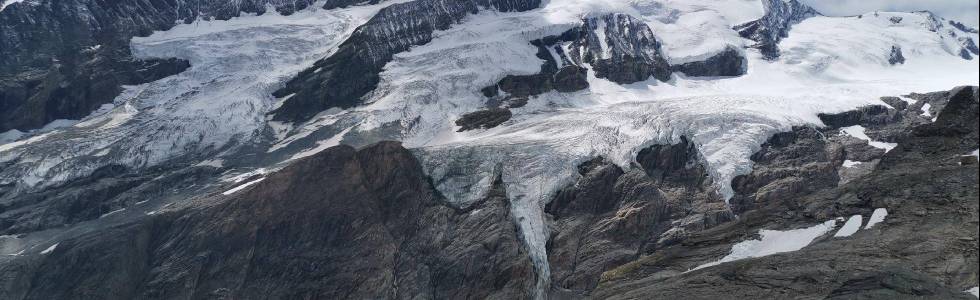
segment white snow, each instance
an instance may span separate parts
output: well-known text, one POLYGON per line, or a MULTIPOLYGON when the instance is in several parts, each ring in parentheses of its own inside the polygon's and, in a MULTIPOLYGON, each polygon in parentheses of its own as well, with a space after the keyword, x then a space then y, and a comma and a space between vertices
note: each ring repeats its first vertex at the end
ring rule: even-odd
POLYGON ((843 167, 847 168, 851 168, 856 166, 862 163, 863 162, 857 161, 845 160, 842 165, 843 167))
POLYGON ((239 183, 252 177, 255 176, 267 174, 269 171, 264 168, 259 168, 253 170, 236 175, 223 181, 230 182, 239 183))
POLYGON ((240 191, 252 185, 262 181, 266 178, 262 177, 239 185, 222 193, 224 195, 230 195, 240 191))
POLYGON ((121 209, 114 210, 101 215, 99 218, 103 218, 126 210, 126 208, 119 208, 121 209))
POLYGON ((44 250, 40 252, 40 254, 45 255, 50 253, 54 251, 59 244, 60 243, 56 243, 52 245, 44 250))
POLYGON ((13 4, 18 3, 24 2, 24 0, 8 0, 0 4, 0 11, 3 11, 7 7, 13 4))
POLYGON ((927 117, 931 117, 932 116, 930 111, 931 105, 928 103, 924 103, 921 108, 921 112, 922 110, 921 116, 927 117))
POLYGON ((875 225, 879 223, 884 221, 888 213, 886 208, 876 208, 873 212, 867 223, 864 228, 869 229, 875 225))
POLYGON ((856 138, 867 141, 870 146, 877 148, 882 149, 886 152, 890 151, 896 147, 898 143, 891 143, 875 141, 866 135, 864 126, 858 125, 854 125, 847 127, 841 128, 841 132, 856 138))
POLYGON ((980 287, 974 287, 963 292, 968 293, 969 293, 975 296, 976 297, 980 298, 980 287))
POLYGON ((854 215, 849 218, 841 228, 835 233, 834 237, 848 237, 852 235, 858 231, 861 227, 862 223, 862 215, 854 215))
POLYGON ((966 155, 964 156, 972 156, 980 160, 980 149, 977 149, 966 155))
POLYGON ((836 220, 830 220, 825 222, 811 227, 785 231, 769 230, 760 230, 759 234, 762 238, 758 240, 749 240, 738 243, 733 246, 731 253, 718 261, 705 264, 696 267, 691 270, 696 270, 742 259, 760 257, 780 253, 796 251, 808 246, 815 239, 827 233, 835 228, 836 224, 836 220))

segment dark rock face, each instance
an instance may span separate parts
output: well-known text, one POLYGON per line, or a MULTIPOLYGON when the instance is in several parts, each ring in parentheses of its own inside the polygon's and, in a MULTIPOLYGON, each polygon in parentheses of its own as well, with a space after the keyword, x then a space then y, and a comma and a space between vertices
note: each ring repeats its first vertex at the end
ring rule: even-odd
POLYGON ((503 108, 490 108, 488 109, 474 112, 463 115, 460 119, 455 122, 457 126, 460 126, 459 132, 477 129, 486 129, 495 127, 510 119, 513 116, 509 109, 503 108))
POLYGON ((554 295, 585 296, 596 287, 603 272, 633 260, 639 255, 652 252, 676 242, 693 233, 733 220, 734 216, 727 208, 722 198, 714 190, 696 147, 685 138, 674 145, 655 145, 641 151, 637 158, 640 167, 626 171, 600 158, 583 163, 578 169, 582 177, 575 183, 560 191, 546 207, 546 212, 553 217, 552 235, 548 245, 554 295))
POLYGON ((529 299, 536 279, 532 265, 518 239, 505 194, 498 181, 487 197, 464 211, 445 206, 410 152, 395 143, 381 143, 358 151, 346 146, 334 147, 288 167, 239 194, 210 207, 169 212, 138 223, 61 242, 53 253, 36 255, 3 266, 3 299, 37 299, 228 298, 241 299, 276 298, 362 299, 421 298, 452 299, 468 298, 529 299))
POLYGON ((392 59, 394 54, 406 51, 411 47, 428 43, 434 31, 447 29, 467 16, 478 12, 481 7, 492 7, 501 12, 530 10, 539 7, 540 0, 454 0, 450 1, 428 0, 417 0, 392 5, 383 9, 366 23, 358 28, 331 56, 316 62, 313 67, 305 70, 289 81, 287 85, 273 94, 277 97, 293 96, 286 100, 282 106, 272 113, 276 121, 301 122, 324 110, 334 107, 347 108, 360 104, 361 98, 376 87, 380 80, 379 74, 384 66, 392 59))
POLYGON ((905 58, 903 55, 901 48, 898 46, 892 46, 891 49, 889 56, 888 62, 892 65, 900 64, 904 64, 905 60, 905 58))
POLYGON ((558 72, 552 77, 554 89, 559 92, 572 92, 586 89, 589 85, 587 81, 587 69, 577 66, 565 66, 558 70, 558 72))
MULTIPOLYGON (((243 12, 264 13, 268 4, 285 14, 307 7, 312 2, 307 0, 248 0, 235 2, 204 0, 173 0, 161 1, 139 0, 113 1, 78 0, 57 1, 41 0, 41 4, 25 3, 13 3, 0 14, 0 132, 12 129, 28 130, 40 127, 55 119, 77 119, 87 115, 102 104, 110 102, 121 91, 120 86, 143 83, 181 72, 189 67, 187 62, 170 59, 141 61, 133 59, 128 45, 133 36, 145 36, 156 30, 167 30, 182 21, 189 22, 199 18, 229 19, 243 12)), ((335 0, 324 3, 329 7, 345 6, 356 2, 348 0, 335 0)))
POLYGON ((673 66, 673 70, 679 72, 683 73, 688 76, 705 77, 730 76, 737 76, 744 75, 747 70, 747 60, 738 49, 729 46, 721 52, 702 61, 689 62, 673 66))
MULTIPOLYGON (((833 162, 851 156, 849 146, 832 146, 841 142, 833 127, 820 133, 809 127, 774 135, 753 158, 757 163, 752 173, 733 183, 737 193, 732 204, 743 208, 738 220, 697 233, 681 242, 604 273, 592 297, 609 299, 698 297, 706 299, 720 297, 777 298, 797 297, 838 299, 879 298, 970 299, 972 295, 961 292, 975 285, 978 270, 977 221, 979 198, 977 165, 961 163, 962 154, 976 149, 980 108, 976 86, 953 90, 936 122, 903 128, 904 134, 890 133, 899 138, 899 147, 879 156, 880 162, 866 174, 839 185, 832 184, 833 162), (887 208, 888 216, 884 222, 846 238, 821 237, 800 251, 731 262, 704 269, 680 273, 727 254, 735 242, 753 238, 758 228, 797 228, 803 224, 813 224, 838 216, 863 215, 866 222, 872 208, 887 208), (781 191, 778 197, 758 197, 751 208, 742 205, 746 189, 753 182, 770 182, 761 189, 751 189, 757 197, 764 190, 781 191)), ((860 123, 869 127, 875 124, 860 123)))
POLYGON ((882 105, 870 105, 851 111, 834 114, 819 114, 818 118, 826 125, 833 128, 845 127, 854 125, 865 124, 881 125, 893 122, 900 118, 896 112, 882 105))
POLYGON ((733 29, 739 32, 742 37, 757 41, 752 47, 759 49, 764 56, 768 59, 776 59, 779 55, 778 43, 781 39, 787 37, 790 27, 808 18, 820 15, 820 13, 797 0, 763 0, 765 15, 760 19, 736 26, 733 29))

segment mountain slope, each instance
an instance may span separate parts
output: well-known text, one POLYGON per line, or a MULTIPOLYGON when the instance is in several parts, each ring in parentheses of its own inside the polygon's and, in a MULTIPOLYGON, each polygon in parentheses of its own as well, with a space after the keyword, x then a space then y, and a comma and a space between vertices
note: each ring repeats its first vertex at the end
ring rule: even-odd
MULTIPOLYGON (((45 121, 0 135, 0 235, 1 266, 22 275, 7 277, 12 294, 34 297, 72 296, 102 282, 73 281, 70 288, 54 288, 91 267, 69 261, 86 255, 160 260, 114 266, 140 276, 124 280, 122 296, 170 297, 250 294, 228 282, 247 282, 270 293, 290 294, 278 274, 292 274, 299 283, 329 281, 329 288, 307 290, 312 294, 337 296, 348 292, 367 297, 497 295, 502 298, 627 296, 647 282, 664 280, 664 296, 687 283, 678 272, 746 257, 730 251, 735 243, 751 241, 760 230, 814 234, 813 242, 855 213, 869 215, 876 207, 839 197, 812 198, 849 188, 876 191, 866 180, 895 180, 875 166, 899 166, 887 158, 917 131, 910 129, 934 121, 944 130, 968 130, 940 121, 950 93, 910 94, 978 82, 977 31, 925 12, 877 12, 848 17, 822 17, 794 1, 498 1, 280 2, 165 2, 147 4, 134 0, 109 4, 84 2, 102 10, 133 12, 95 17, 100 23, 79 25, 80 32, 53 30, 57 37, 85 37, 76 42, 36 43, 67 48, 53 52, 40 48, 30 72, 51 66, 45 58, 58 58, 74 74, 38 87, 85 85, 90 70, 114 74, 107 87, 129 84, 98 97, 81 94, 72 120, 45 121), (419 261, 393 263, 345 259, 381 272, 340 278, 301 268, 303 261, 273 260, 253 262, 269 272, 255 278, 240 269, 248 246, 217 249, 180 228, 235 245, 262 226, 281 226, 285 235, 311 239, 306 229, 320 225, 306 211, 326 214, 346 225, 360 220, 417 230, 402 237, 381 238, 365 228, 371 241, 339 248, 326 244, 301 244, 313 256, 341 253, 425 258, 419 261), (330 160, 349 161, 350 147, 392 151, 398 159, 370 151, 352 162, 396 160, 408 164, 387 171, 411 173, 410 180, 375 184, 370 173, 357 182, 365 191, 315 190, 324 186, 345 186, 333 174, 286 175, 330 154, 330 160), (166 269, 168 261, 194 267, 205 252, 220 260, 196 289, 180 292, 176 287, 193 280, 166 269), (361 200, 383 212, 391 205, 378 192, 391 192, 420 206, 400 217, 355 209, 361 200), (280 177, 294 186, 269 197, 242 196, 280 177), (248 215, 254 206, 269 212, 247 222, 225 224, 208 216, 248 215), (128 227, 150 240, 100 237, 128 227), (97 24, 140 23, 140 32, 118 32, 97 24), (458 239, 459 252, 417 246, 443 242, 458 239), (671 258, 663 270, 656 257, 691 250, 692 257, 671 258), (69 260, 37 267, 62 250, 69 260), (413 278, 404 271, 427 269, 432 278, 413 278), (425 290, 420 287, 449 282, 462 286, 425 290), (193 244, 150 254, 171 242, 193 244), (481 271, 466 268, 473 261, 490 260, 481 271), (486 246, 469 236, 487 237, 502 242, 486 246), (302 212, 281 205, 302 199, 302 212), (120 245, 136 245, 134 252, 111 252, 120 245), (492 212, 493 217, 470 216, 482 208, 492 212), (439 224, 415 224, 436 214, 439 224), (375 145, 393 139, 403 146, 375 145), (59 294, 46 294, 30 282, 59 294)), ((968 285, 968 279, 952 279, 915 267, 900 279, 926 283, 938 295, 968 285)), ((50 15, 55 4, 30 0, 13 4, 0 13, 5 20, 50 15)), ((835 280, 805 293, 845 296, 881 276, 846 285, 835 280)), ((266 236, 247 241, 273 244, 263 252, 271 258, 294 242, 266 236)), ((18 31, 4 30, 5 42, 21 41, 18 31)), ((943 165, 952 157, 922 157, 943 165)), ((16 78, 13 93, 30 83, 16 78)), ((970 198, 970 185, 954 188, 970 198)), ((960 155, 972 152, 964 138, 960 155)))

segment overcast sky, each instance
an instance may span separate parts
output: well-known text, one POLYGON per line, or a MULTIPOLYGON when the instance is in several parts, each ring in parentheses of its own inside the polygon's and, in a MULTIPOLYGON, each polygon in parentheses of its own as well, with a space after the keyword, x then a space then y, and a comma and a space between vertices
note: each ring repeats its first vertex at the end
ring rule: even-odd
POLYGON ((953 19, 975 27, 978 27, 978 15, 980 11, 980 1, 976 0, 801 0, 826 15, 836 16, 843 15, 853 15, 877 10, 882 11, 905 11, 928 10, 948 19, 953 19))

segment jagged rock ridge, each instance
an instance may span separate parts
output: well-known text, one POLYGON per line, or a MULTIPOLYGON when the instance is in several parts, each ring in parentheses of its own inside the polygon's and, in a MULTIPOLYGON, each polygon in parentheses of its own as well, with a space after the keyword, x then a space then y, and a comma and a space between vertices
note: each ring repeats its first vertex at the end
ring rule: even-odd
POLYGON ((791 27, 796 24, 807 18, 820 15, 820 13, 808 6, 796 0, 762 0, 765 13, 763 17, 757 20, 735 26, 734 30, 738 31, 741 36, 752 40, 757 43, 751 47, 759 49, 764 56, 769 59, 776 59, 779 55, 778 43, 781 39, 787 37, 791 27))
POLYGON ((539 0, 454 0, 450 1, 428 0, 418 0, 392 5, 383 9, 358 29, 329 57, 315 63, 313 67, 303 71, 287 83, 285 87, 273 93, 277 97, 287 97, 282 106, 273 112, 275 121, 301 122, 324 110, 334 107, 347 108, 360 104, 362 97, 374 89, 380 81, 379 72, 392 58, 394 54, 408 50, 412 46, 425 44, 431 41, 433 31, 446 29, 481 9, 492 8, 502 12, 513 11, 524 11, 536 8, 541 4, 539 0))

